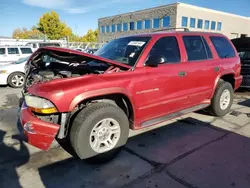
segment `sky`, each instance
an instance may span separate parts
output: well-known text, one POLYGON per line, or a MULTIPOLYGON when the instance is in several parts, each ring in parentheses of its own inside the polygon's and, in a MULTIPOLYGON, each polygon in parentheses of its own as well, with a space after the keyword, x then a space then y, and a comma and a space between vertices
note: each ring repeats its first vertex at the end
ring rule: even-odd
POLYGON ((12 33, 15 28, 26 28, 30 29, 33 25, 37 25, 41 16, 46 12, 54 10, 59 14, 61 20, 71 27, 74 33, 82 36, 90 29, 97 29, 98 23, 98 18, 110 16, 122 13, 130 12, 143 9, 172 3, 181 2, 189 4, 217 10, 250 17, 250 0, 178 0, 180 1, 172 0, 0 0, 0 8, 1 12, 0 21, 0 36, 11 37, 12 33))

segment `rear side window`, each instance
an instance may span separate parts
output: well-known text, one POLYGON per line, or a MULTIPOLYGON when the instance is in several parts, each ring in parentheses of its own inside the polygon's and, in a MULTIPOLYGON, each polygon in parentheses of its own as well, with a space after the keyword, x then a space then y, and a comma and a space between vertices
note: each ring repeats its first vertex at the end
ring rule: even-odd
POLYGON ((201 37, 199 36, 183 36, 183 39, 185 46, 188 57, 188 61, 196 61, 201 60, 208 59, 206 50, 204 44, 204 43, 201 37))
POLYGON ((176 63, 180 62, 180 55, 178 43, 176 37, 172 36, 168 36, 170 37, 165 37, 161 38, 155 43, 150 52, 150 55, 157 57, 165 57, 165 59, 166 61, 162 63, 176 63))
POLYGON ((4 55, 5 53, 5 48, 0 48, 0 55, 4 55))
POLYGON ((19 54, 18 48, 8 48, 8 54, 12 55, 17 54, 19 54))
POLYGON ((235 57, 235 52, 232 46, 228 40, 226 38, 217 36, 210 36, 210 38, 216 50, 219 57, 222 58, 230 58, 235 57))
POLYGON ((32 54, 32 52, 31 48, 20 48, 22 54, 32 54))

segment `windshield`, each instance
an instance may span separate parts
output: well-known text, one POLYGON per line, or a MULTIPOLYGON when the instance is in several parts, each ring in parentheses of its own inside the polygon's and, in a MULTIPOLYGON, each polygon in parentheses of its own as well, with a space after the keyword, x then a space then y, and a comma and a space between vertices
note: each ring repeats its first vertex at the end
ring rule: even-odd
POLYGON ((135 36, 131 37, 126 37, 113 40, 102 47, 94 53, 94 54, 108 59, 117 61, 121 63, 129 65, 134 66, 142 52, 145 47, 151 38, 152 37, 142 37, 135 36))
POLYGON ((25 62, 28 61, 29 57, 30 56, 23 58, 21 58, 18 60, 13 63, 15 64, 20 64, 25 62))

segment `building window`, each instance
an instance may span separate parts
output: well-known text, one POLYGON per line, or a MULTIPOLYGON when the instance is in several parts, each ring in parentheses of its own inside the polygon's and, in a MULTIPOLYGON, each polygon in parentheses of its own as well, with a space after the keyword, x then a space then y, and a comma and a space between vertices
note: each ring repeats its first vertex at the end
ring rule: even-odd
POLYGON ((190 26, 191 28, 195 28, 195 20, 196 22, 195 18, 190 18, 190 26))
POLYGON ((142 21, 137 21, 137 30, 141 30, 142 28, 142 21))
POLYGON ((106 33, 109 33, 110 31, 110 26, 108 25, 106 25, 106 33))
POLYGON ((113 28, 111 28, 112 32, 115 32, 115 26, 114 23, 111 27, 113 28))
POLYGON ((153 18, 153 28, 159 28, 160 26, 160 19, 159 18, 155 18, 154 20, 153 18))
POLYGON ((220 23, 219 21, 217 24, 217 30, 220 31, 221 31, 222 25, 221 21, 220 23))
POLYGON ((198 23, 197 27, 201 29, 203 28, 203 20, 202 19, 198 19, 198 23))
POLYGON ((182 27, 187 27, 188 18, 183 16, 182 19, 182 27))
POLYGON ((123 31, 128 31, 128 23, 123 23, 123 31))
POLYGON ((121 24, 117 24, 117 32, 121 32, 121 24))
POLYGON ((104 33, 105 33, 105 27, 103 26, 101 26, 101 32, 104 33))
POLYGON ((170 25, 170 16, 165 16, 167 17, 163 17, 163 27, 169 27, 170 25))
POLYGON ((216 24, 215 20, 214 22, 213 20, 211 23, 211 30, 215 30, 216 24))
POLYGON ((130 30, 134 30, 135 29, 134 24, 134 22, 130 22, 130 30))
POLYGON ((205 20, 205 29, 209 30, 207 29, 209 29, 210 21, 209 20, 205 20))
POLYGON ((151 28, 150 25, 150 20, 145 20, 145 29, 150 29, 151 28))

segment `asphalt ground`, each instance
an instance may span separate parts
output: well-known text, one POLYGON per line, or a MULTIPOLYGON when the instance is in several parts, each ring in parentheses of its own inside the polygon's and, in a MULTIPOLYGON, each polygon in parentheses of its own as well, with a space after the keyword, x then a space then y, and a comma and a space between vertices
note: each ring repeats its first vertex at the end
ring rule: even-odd
MULTIPOLYGON (((22 142, 17 139, 18 131, 16 127, 18 106, 20 94, 20 89, 14 89, 7 87, 0 87, 0 188, 31 187, 31 188, 50 187, 77 187, 81 188, 90 187, 134 187, 138 188, 142 187, 185 188, 225 188, 230 187, 249 188, 250 186, 250 110, 250 92, 242 90, 236 93, 231 112, 222 118, 217 118, 209 115, 204 111, 189 114, 177 119, 169 121, 162 127, 130 138, 123 150, 115 159, 105 164, 99 165, 91 165, 81 160, 73 158, 55 143, 51 149, 47 152, 42 151, 34 147, 22 142)), ((135 135, 139 132, 131 132, 130 135, 135 135)))

